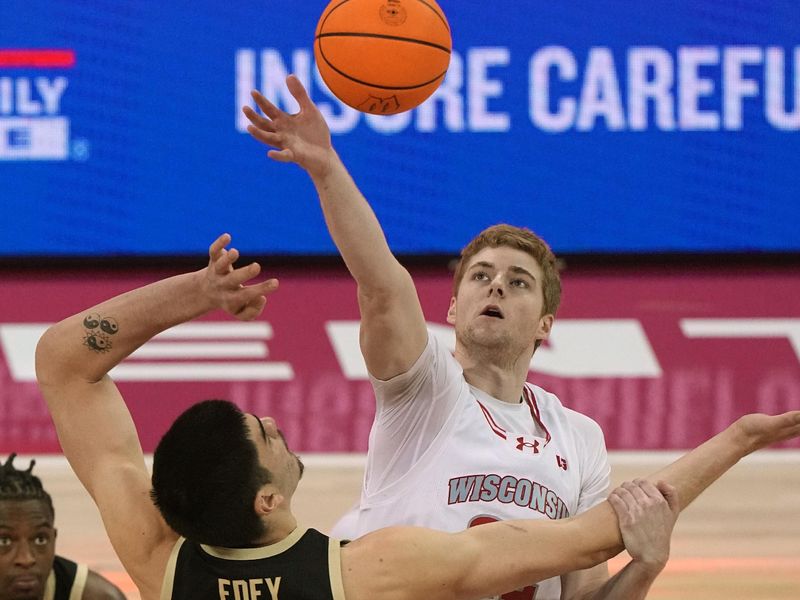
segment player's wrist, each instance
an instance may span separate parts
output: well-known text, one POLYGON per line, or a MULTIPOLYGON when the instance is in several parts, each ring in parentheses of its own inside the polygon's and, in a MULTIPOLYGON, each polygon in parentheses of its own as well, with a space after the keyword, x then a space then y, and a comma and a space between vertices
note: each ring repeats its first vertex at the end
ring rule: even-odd
POLYGON ((765 443, 761 436, 760 436, 746 425, 749 415, 745 415, 737 420, 726 429, 723 433, 728 435, 731 445, 735 447, 739 454, 740 458, 764 447, 765 443))
POLYGON ((343 168, 343 165, 332 145, 325 148, 321 148, 316 152, 317 156, 305 167, 312 180, 319 185, 325 185, 335 174, 337 163, 343 168))
POLYGON ((640 572, 643 577, 653 580, 663 571, 668 561, 668 554, 665 556, 660 556, 656 557, 652 556, 644 557, 632 557, 632 565, 640 572))

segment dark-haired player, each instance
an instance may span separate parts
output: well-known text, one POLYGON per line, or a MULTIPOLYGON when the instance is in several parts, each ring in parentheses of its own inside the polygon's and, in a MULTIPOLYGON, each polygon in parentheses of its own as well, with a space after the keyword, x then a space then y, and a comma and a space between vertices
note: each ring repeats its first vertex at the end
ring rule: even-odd
POLYGON ((299 459, 289 450, 273 419, 244 414, 230 402, 209 399, 190 408, 175 421, 155 450, 152 477, 148 473, 132 418, 108 371, 155 334, 219 308, 243 320, 257 318, 277 284, 275 280, 245 286, 261 270, 257 264, 233 268, 239 252, 225 249, 231 238, 224 234, 210 246, 209 267, 132 290, 64 320, 48 329, 36 347, 37 378, 53 418, 64 453, 80 479, 97 504, 111 542, 145 600, 420 600, 474 599, 501 593, 561 572, 595 565, 623 549, 616 513, 623 524, 641 512, 652 529, 670 535, 680 505, 684 506, 741 457, 770 443, 800 434, 800 411, 776 417, 749 415, 657 475, 659 482, 639 481, 614 492, 611 503, 604 503, 575 518, 547 522, 526 520, 492 523, 454 534, 413 527, 395 527, 377 531, 344 545, 316 531, 298 525, 290 504, 303 471, 299 459), (86 344, 88 336, 99 336, 101 343, 86 344), (116 324, 102 329, 103 322, 116 324))
POLYGON ((13 463, 16 454, 11 454, 5 463, 0 466, 0 600, 125 600, 122 592, 99 574, 81 565, 55 554, 56 529, 54 522, 54 509, 51 497, 43 487, 40 479, 31 472, 36 461, 31 461, 25 470, 17 470, 13 463))

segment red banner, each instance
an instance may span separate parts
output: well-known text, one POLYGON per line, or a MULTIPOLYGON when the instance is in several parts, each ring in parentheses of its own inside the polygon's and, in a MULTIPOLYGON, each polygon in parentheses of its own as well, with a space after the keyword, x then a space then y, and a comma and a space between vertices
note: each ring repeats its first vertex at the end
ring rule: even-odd
MULTIPOLYGON (((566 270, 563 299, 550 342, 536 352, 529 380, 557 394, 564 404, 596 419, 604 429, 609 449, 681 449, 694 446, 743 414, 754 411, 773 413, 800 408, 800 277, 786 269, 696 271, 654 269, 566 270)), ((354 284, 345 271, 298 269, 277 272, 282 284, 259 322, 241 323, 218 314, 175 328, 145 345, 113 372, 135 418, 145 450, 150 451, 173 418, 196 400, 215 397, 231 399, 251 413, 274 416, 296 450, 318 452, 365 452, 374 409, 372 393, 358 347, 358 314, 354 284)), ((34 380, 32 352, 46 325, 112 296, 166 275, 157 272, 4 273, 0 279, 0 452, 59 452, 54 430, 34 380)), ((453 332, 444 322, 450 295, 450 275, 442 270, 419 270, 413 273, 432 332, 453 344, 453 332)), ((782 447, 800 448, 796 440, 782 447)))

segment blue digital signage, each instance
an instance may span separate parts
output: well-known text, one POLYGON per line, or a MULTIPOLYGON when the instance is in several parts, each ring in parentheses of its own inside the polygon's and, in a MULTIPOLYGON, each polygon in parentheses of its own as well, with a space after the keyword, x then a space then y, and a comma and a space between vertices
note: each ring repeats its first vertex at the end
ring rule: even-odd
POLYGON ((800 252, 800 12, 795 1, 572 2, 440 0, 452 28, 453 52, 445 82, 429 100, 413 111, 389 116, 364 115, 345 106, 328 92, 314 65, 313 34, 325 1, 163 2, 132 0, 3 0, 0 9, 0 256, 71 257, 196 255, 221 231, 229 231, 246 254, 320 256, 336 253, 321 216, 313 185, 299 167, 269 161, 263 147, 248 136, 240 109, 256 87, 287 111, 297 110, 283 83, 287 73, 297 73, 328 121, 338 151, 381 220, 393 250, 403 254, 454 254, 481 228, 500 221, 527 226, 544 236, 559 253, 800 252))

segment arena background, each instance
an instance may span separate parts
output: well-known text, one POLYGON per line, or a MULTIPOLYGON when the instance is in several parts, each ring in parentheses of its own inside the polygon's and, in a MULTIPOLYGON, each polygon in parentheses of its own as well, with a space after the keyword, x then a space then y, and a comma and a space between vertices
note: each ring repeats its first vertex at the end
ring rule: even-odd
MULTIPOLYGON (((260 321, 240 325, 219 314, 169 332, 146 345, 115 371, 148 452, 172 417, 199 397, 228 397, 251 411, 274 415, 296 448, 328 466, 324 485, 342 490, 342 507, 357 496, 360 453, 365 451, 374 403, 358 348, 355 290, 326 233, 312 186, 300 168, 270 162, 245 130, 239 109, 255 86, 288 111, 296 107, 282 86, 286 73, 297 72, 329 121, 336 147, 378 214, 390 243, 414 274, 431 330, 452 344, 453 335, 444 318, 450 295, 451 260, 479 229, 500 221, 531 227, 549 241, 563 262, 564 299, 551 340, 536 353, 529 379, 558 394, 564 403, 595 418, 603 427, 616 466, 658 464, 670 452, 692 447, 746 411, 777 412, 800 407, 800 15, 795 2, 701 1, 572 4, 441 0, 453 31, 454 51, 446 81, 433 98, 414 111, 390 117, 365 116, 345 107, 329 94, 313 66, 313 29, 324 2, 176 2, 4 0, 0 10, 0 451, 59 457, 58 442, 34 382, 33 348, 46 325, 117 292, 203 264, 206 247, 220 232, 229 231, 246 260, 256 259, 283 284, 260 321), (336 472, 353 486, 343 491, 336 472)), ((797 508, 778 515, 780 526, 755 527, 738 545, 686 550, 688 557, 772 557, 765 563, 728 563, 727 578, 755 567, 753 588, 729 589, 725 597, 755 597, 766 581, 786 581, 787 596, 773 590, 767 598, 793 598, 800 594, 797 508), (786 536, 749 552, 743 548, 766 533, 786 536)), ((798 497, 798 441, 767 454, 770 466, 753 468, 767 494, 731 519, 741 525, 748 514, 764 516, 762 504, 798 497)), ((309 509, 308 516, 329 527, 338 504, 309 509)), ((114 571, 114 557, 107 548, 85 558, 114 571)), ((711 592, 688 587, 674 597, 712 598, 711 592)), ((706 577, 714 562, 699 561, 698 573, 706 577)))

